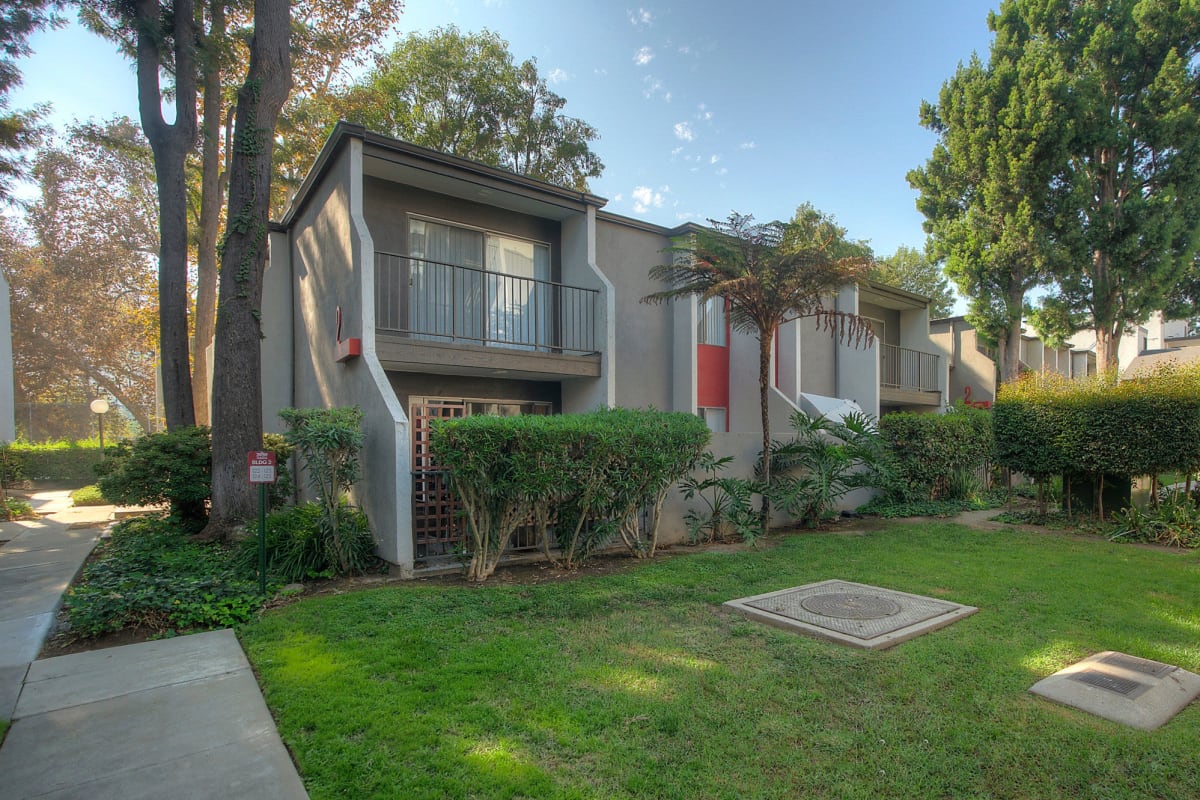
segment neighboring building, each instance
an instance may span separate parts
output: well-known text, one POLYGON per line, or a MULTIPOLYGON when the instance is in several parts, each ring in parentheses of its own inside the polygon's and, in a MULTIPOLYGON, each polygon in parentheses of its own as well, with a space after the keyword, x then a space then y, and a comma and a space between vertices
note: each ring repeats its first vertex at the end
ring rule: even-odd
MULTIPOLYGON (((1200 343, 1200 337, 1190 335, 1192 327, 1187 320, 1173 320, 1164 318, 1163 312, 1154 312, 1146 322, 1128 329, 1122 336, 1118 345, 1118 371, 1123 375, 1136 359, 1144 353, 1170 349, 1200 343)), ((1084 330, 1074 335, 1070 340, 1072 347, 1094 353, 1096 348, 1096 339, 1094 331, 1084 330)))
MULTIPOLYGON (((279 431, 278 410, 284 407, 358 405, 364 412, 363 476, 354 493, 371 521, 381 557, 405 570, 452 551, 461 539, 454 504, 426 447, 430 420, 481 413, 538 414, 585 411, 601 406, 649 407, 700 414, 714 431, 713 451, 736 456, 748 472, 761 447, 756 340, 730 331, 721 300, 700 304, 693 298, 661 306, 642 304, 641 298, 664 287, 648 276, 674 238, 697 229, 690 225, 669 229, 602 211, 604 199, 415 146, 340 123, 280 223, 272 227, 263 301, 264 426, 279 431)), ((926 298, 866 281, 838 292, 836 307, 869 317, 880 340, 862 349, 836 342, 806 319, 786 325, 776 342, 770 407, 771 429, 783 437, 801 397, 851 399, 870 414, 897 408, 940 410, 946 395, 946 370, 929 337, 926 298)), ((664 515, 664 540, 683 537, 682 510, 664 515)))

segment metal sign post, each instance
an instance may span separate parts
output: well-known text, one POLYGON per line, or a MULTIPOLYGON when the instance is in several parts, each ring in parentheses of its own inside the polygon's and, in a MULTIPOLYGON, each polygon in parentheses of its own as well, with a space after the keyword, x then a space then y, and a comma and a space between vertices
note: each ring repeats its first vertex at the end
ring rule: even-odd
POLYGON ((277 477, 275 453, 270 451, 249 451, 248 456, 248 477, 250 484, 258 484, 259 504, 259 586, 261 594, 266 594, 266 544, 265 537, 267 493, 267 486, 276 482, 277 477))

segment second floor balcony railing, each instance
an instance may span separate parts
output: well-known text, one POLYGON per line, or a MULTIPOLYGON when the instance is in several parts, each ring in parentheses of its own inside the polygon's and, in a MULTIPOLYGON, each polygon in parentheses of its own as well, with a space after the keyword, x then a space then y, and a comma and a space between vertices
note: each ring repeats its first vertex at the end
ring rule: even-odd
POLYGON ((929 353, 880 342, 880 363, 881 385, 898 389, 924 391, 939 391, 939 355, 929 353))
POLYGON ((596 353, 596 290, 517 275, 387 253, 375 253, 376 329, 399 333, 411 338, 575 355, 596 353))

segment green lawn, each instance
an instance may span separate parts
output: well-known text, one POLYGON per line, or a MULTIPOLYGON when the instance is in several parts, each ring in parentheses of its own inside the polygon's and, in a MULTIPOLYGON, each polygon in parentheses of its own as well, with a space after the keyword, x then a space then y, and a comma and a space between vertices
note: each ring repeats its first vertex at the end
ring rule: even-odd
POLYGON ((1051 534, 973 532, 956 525, 897 525, 870 535, 812 534, 793 536, 768 551, 679 555, 620 574, 535 586, 401 586, 308 600, 275 612, 242 630, 243 641, 312 797, 479 798, 1084 798, 1196 798, 1200 793, 1200 702, 1156 732, 1139 732, 1043 701, 1025 692, 1035 681, 1088 654, 1111 648, 1200 671, 1200 556, 1051 534), (836 577, 978 605, 979 614, 884 652, 863 652, 750 623, 719 608, 728 599, 836 577))

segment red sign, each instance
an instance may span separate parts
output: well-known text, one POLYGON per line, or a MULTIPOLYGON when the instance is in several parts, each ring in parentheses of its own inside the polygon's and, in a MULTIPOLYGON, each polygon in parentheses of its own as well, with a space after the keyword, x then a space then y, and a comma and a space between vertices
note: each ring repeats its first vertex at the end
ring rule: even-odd
POLYGON ((272 484, 276 482, 276 456, 274 452, 268 451, 249 451, 248 456, 248 465, 249 483, 254 484, 272 484))

